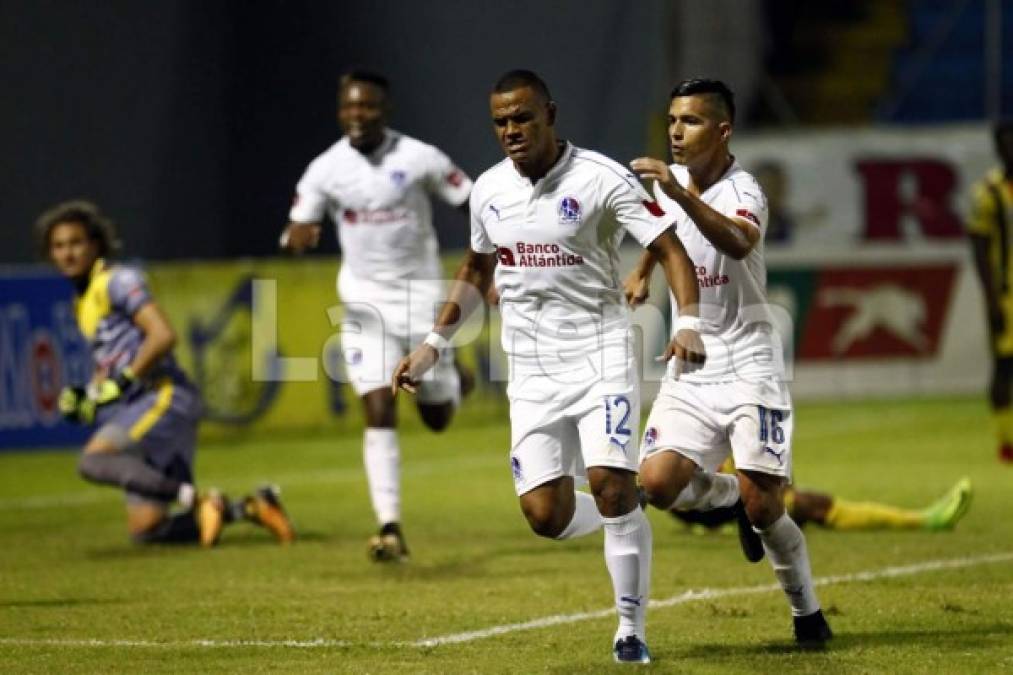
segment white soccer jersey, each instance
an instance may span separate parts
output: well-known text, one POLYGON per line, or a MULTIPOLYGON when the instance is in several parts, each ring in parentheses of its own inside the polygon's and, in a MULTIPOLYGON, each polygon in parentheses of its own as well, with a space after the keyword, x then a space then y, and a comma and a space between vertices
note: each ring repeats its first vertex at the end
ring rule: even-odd
POLYGON ((625 379, 629 361, 629 312, 621 286, 617 247, 627 230, 645 247, 665 230, 668 222, 632 173, 608 157, 567 144, 559 160, 543 178, 535 182, 521 175, 508 158, 491 168, 477 180, 471 196, 471 248, 478 253, 495 253, 498 260, 495 277, 503 320, 502 344, 511 366, 510 393, 534 400, 550 396, 555 385, 588 385, 612 372, 625 379))
MULTIPOLYGON (((747 256, 740 261, 722 253, 711 244, 685 212, 655 184, 654 193, 662 208, 673 217, 672 224, 695 267, 697 277, 703 325, 701 332, 707 355, 706 363, 702 369, 680 376, 680 381, 706 383, 761 380, 784 373, 782 351, 772 332, 772 319, 766 296, 766 271, 763 239, 769 219, 766 197, 756 180, 734 161, 727 172, 700 196, 701 200, 724 216, 749 222, 761 231, 760 239, 747 256)), ((670 165, 674 177, 683 186, 689 185, 688 169, 679 165, 670 165)), ((676 299, 670 294, 673 322, 678 314, 676 299)), ((674 363, 669 363, 668 377, 672 378, 674 363)))
POLYGON ((467 199, 472 186, 470 179, 437 148, 392 130, 386 130, 383 142, 372 154, 366 156, 353 148, 345 136, 311 163, 298 184, 295 201, 288 215, 293 222, 320 222, 327 213, 335 224, 343 256, 343 266, 361 280, 381 282, 418 278, 440 278, 438 245, 432 223, 432 209, 428 194, 434 194, 455 207, 467 199))

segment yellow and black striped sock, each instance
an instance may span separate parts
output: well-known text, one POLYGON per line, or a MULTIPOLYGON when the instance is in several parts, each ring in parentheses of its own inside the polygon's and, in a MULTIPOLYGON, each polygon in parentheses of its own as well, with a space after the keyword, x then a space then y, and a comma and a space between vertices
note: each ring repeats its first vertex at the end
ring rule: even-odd
POLYGON ((823 524, 828 528, 838 530, 908 529, 916 529, 925 526, 925 516, 920 512, 872 502, 852 502, 835 498, 823 524))

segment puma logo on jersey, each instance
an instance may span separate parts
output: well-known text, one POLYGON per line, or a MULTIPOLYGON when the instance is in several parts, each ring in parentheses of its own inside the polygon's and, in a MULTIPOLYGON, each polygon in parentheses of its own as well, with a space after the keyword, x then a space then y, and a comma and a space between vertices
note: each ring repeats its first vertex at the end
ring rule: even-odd
POLYGON ((492 204, 489 204, 489 210, 491 210, 496 216, 498 221, 501 220, 501 215, 499 209, 492 204))
POLYGON ((784 451, 778 452, 772 448, 768 446, 764 446, 764 452, 770 454, 776 458, 778 462, 779 466, 783 465, 783 457, 784 451))

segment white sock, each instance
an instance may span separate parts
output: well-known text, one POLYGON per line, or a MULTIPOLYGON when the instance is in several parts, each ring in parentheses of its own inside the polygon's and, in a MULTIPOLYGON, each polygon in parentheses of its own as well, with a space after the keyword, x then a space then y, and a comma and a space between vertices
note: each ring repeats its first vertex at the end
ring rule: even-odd
POLYGON ((641 508, 637 506, 632 512, 616 518, 602 518, 605 532, 604 543, 605 560, 612 580, 619 622, 615 640, 631 635, 636 635, 640 640, 645 641, 645 620, 649 594, 651 557, 652 551, 652 533, 650 525, 641 508))
POLYGON ((602 527, 603 521, 592 495, 581 491, 575 491, 575 512, 568 526, 555 538, 561 540, 584 536, 597 531, 602 527))
POLYGON ((688 483, 669 507, 684 510, 699 510, 704 511, 733 505, 739 498, 739 487, 737 478, 733 475, 721 473, 709 473, 698 467, 688 483))
POLYGON ((193 507, 195 496, 195 489, 193 485, 188 483, 184 483, 179 486, 177 497, 177 501, 182 508, 189 509, 193 507))
POLYGON ((399 522, 401 517, 400 508, 400 454, 396 430, 384 428, 367 428, 364 433, 364 461, 372 505, 379 525, 391 522, 399 522))
POLYGON ((815 594, 805 539, 800 529, 786 513, 765 530, 754 529, 760 536, 767 556, 771 563, 775 574, 790 602, 793 616, 806 616, 819 610, 820 606, 815 594))

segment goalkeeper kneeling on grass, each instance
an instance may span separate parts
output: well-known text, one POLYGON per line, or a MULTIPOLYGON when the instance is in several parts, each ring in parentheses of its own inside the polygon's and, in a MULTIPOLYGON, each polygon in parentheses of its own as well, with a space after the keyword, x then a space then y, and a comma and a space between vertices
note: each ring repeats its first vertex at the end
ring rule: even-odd
POLYGON ((176 339, 172 326, 151 295, 141 273, 134 268, 106 262, 116 243, 112 223, 90 202, 75 201, 58 204, 40 216, 36 224, 44 256, 74 285, 76 321, 89 347, 94 371, 89 384, 63 389, 58 404, 65 418, 97 429, 84 446, 77 468, 82 477, 95 483, 116 486, 125 491, 129 533, 137 543, 197 543, 214 546, 225 523, 243 519, 262 525, 284 544, 294 539, 294 532, 273 487, 264 487, 234 503, 214 489, 199 493, 194 486, 193 463, 201 406, 199 394, 171 353, 176 339))

